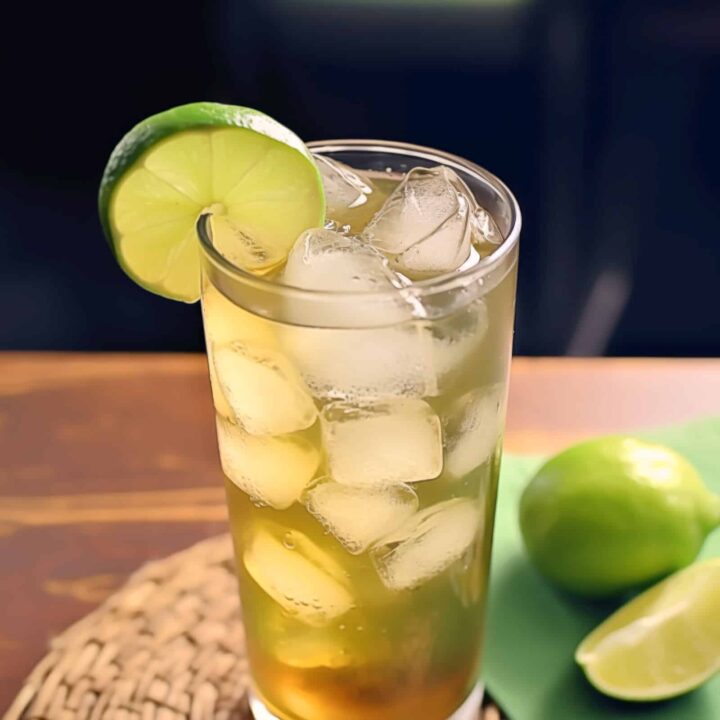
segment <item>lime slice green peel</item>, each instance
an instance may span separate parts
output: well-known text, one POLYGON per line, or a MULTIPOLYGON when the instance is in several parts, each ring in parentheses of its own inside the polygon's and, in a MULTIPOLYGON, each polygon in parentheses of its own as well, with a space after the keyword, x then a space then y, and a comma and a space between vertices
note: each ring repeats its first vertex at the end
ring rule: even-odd
POLYGON ((122 138, 113 151, 103 173, 98 197, 100 217, 105 235, 112 247, 112 234, 107 213, 111 194, 117 182, 127 168, 134 164, 147 149, 166 137, 184 130, 219 127, 237 127, 250 129, 274 138, 294 148, 310 159, 310 154, 302 141, 293 133, 269 116, 254 109, 211 102, 196 102, 172 108, 154 115, 140 122, 122 138))
MULTIPOLYGON (((102 178, 98 200, 101 223, 112 250, 123 270, 146 290, 177 300, 194 303, 199 297, 199 252, 195 236, 195 220, 205 210, 224 211, 237 233, 253 239, 261 246, 263 257, 282 260, 297 236, 305 229, 323 224, 325 209, 321 178, 307 148, 295 134, 265 114, 253 109, 207 102, 179 106, 153 116, 136 125, 120 142, 111 155, 102 178)), ((245 269, 258 273, 266 271, 268 263, 258 263, 245 269)))

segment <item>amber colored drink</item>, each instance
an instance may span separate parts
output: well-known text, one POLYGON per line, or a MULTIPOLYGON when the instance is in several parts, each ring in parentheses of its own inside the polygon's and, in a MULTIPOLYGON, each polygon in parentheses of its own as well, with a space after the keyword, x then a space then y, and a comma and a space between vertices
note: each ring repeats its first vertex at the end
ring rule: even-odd
MULTIPOLYGON (((469 163, 406 147, 337 149, 331 143, 319 152, 358 168, 356 177, 327 177, 328 226, 299 240, 286 263, 258 280, 231 267, 205 243, 203 310, 221 459, 226 481, 256 715, 291 720, 446 720, 459 710, 479 683, 485 607, 513 325, 519 219, 514 201, 501 183, 469 163), (430 244, 403 248, 403 233, 417 232, 415 209, 394 206, 407 200, 422 203, 427 188, 459 203, 449 211, 433 196, 439 212, 452 213, 421 242, 437 242, 442 258, 430 244), (443 243, 470 243, 456 248, 461 267, 436 271, 447 259, 443 243), (452 166, 462 181, 435 171, 413 171, 411 188, 405 173, 416 164, 427 167, 452 166), (351 189, 343 197, 331 183, 344 181, 356 188, 358 201, 353 205, 351 189)), ((331 165, 323 173, 344 173, 343 166, 331 165)))

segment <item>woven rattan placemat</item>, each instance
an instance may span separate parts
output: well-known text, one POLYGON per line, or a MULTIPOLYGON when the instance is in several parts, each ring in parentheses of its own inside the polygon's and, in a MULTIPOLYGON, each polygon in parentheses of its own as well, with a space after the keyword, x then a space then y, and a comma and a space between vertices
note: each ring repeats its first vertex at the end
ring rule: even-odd
MULTIPOLYGON (((166 558, 146 564, 97 609, 51 641, 49 652, 30 674, 3 720, 250 720, 246 697, 247 669, 230 540, 226 535, 206 540, 166 558)), ((495 706, 484 707, 481 720, 499 720, 500 716, 495 706)))

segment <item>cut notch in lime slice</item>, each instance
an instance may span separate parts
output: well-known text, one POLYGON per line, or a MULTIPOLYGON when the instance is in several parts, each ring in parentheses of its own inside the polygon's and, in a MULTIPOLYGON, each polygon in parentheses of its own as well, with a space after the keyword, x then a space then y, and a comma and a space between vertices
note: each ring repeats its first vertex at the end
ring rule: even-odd
MULTIPOLYGON (((248 108, 203 102, 177 107, 148 118, 130 131, 113 151, 105 169, 99 192, 99 211, 103 228, 118 261, 127 274, 142 287, 171 299, 194 302, 200 295, 199 250, 195 230, 196 218, 204 211, 220 212, 238 237, 251 239, 255 253, 250 258, 265 258, 244 268, 259 274, 282 262, 295 239, 306 229, 324 223, 324 198, 321 180, 310 154, 297 136, 268 116, 248 108)), ((248 255, 238 252, 239 261, 248 255)))
POLYGON ((606 695, 620 699, 636 701, 651 701, 671 698, 696 688, 720 670, 720 558, 713 558, 686 568, 647 590, 622 607, 585 638, 578 648, 575 657, 591 684, 606 695))

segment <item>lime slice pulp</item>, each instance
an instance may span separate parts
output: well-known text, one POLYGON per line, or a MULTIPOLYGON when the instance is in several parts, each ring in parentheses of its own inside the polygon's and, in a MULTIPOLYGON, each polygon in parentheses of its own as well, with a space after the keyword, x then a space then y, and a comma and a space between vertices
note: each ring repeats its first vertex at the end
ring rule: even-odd
POLYGON ((589 681, 601 692, 615 698, 638 701, 661 700, 682 694, 697 687, 720 670, 720 558, 713 558, 693 565, 675 574, 641 594, 621 608, 585 638, 576 651, 576 660, 582 667, 589 681))
POLYGON ((248 108, 204 102, 181 106, 152 116, 132 129, 115 148, 108 162, 100 186, 99 209, 102 225, 120 266, 142 287, 171 299, 194 302, 200 295, 199 248, 195 231, 196 218, 205 211, 220 213, 232 232, 232 238, 247 241, 234 250, 231 260, 256 273, 263 273, 282 262, 292 244, 304 229, 322 224, 324 217, 324 198, 320 176, 307 149, 297 136, 268 116, 248 108))

